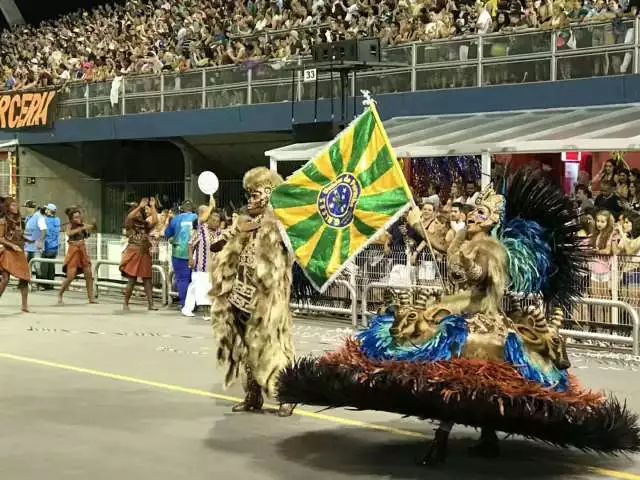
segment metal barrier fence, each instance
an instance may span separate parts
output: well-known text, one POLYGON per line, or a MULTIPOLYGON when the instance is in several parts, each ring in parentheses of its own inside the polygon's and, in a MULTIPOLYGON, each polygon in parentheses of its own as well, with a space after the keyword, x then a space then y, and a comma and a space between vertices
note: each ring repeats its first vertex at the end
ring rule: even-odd
MULTIPOLYGON (((399 249, 384 250, 381 246, 372 245, 359 254, 339 279, 322 294, 303 304, 292 304, 292 308, 301 313, 307 312, 324 313, 349 317, 354 327, 358 327, 358 312, 360 312, 361 326, 366 326, 368 317, 377 307, 383 304, 383 291, 388 288, 437 288, 445 291, 449 289, 446 259, 436 254, 436 259, 424 254, 416 259, 409 250, 399 249)), ((633 350, 637 352, 640 339, 638 309, 640 302, 640 259, 633 257, 611 256, 592 256, 588 274, 578 280, 587 297, 570 312, 565 312, 564 332, 570 337, 582 340, 604 341, 614 345, 633 346, 633 350)), ((96 289, 123 290, 124 286, 118 266, 121 254, 126 245, 126 240, 123 236, 98 234, 87 239, 88 250, 94 261, 96 289)), ((157 239, 152 249, 154 278, 154 292, 169 306, 177 294, 173 285, 173 272, 171 266, 171 245, 163 239, 157 239)), ((58 259, 34 258, 30 264, 33 268, 42 263, 50 263, 58 267, 58 276, 66 250, 66 244, 62 241, 58 259)), ((48 280, 35 277, 34 284, 61 285, 61 280, 48 280)), ((521 302, 538 301, 534 299, 524 298, 521 302)))
MULTIPOLYGON (((383 59, 396 63, 407 63, 405 67, 360 72, 350 85, 352 96, 362 88, 377 94, 564 80, 639 72, 639 18, 611 23, 593 23, 574 25, 560 31, 534 30, 473 36, 405 45, 383 49, 383 59)), ((312 100, 316 95, 314 82, 304 83, 300 72, 294 74, 282 68, 283 62, 212 68, 179 73, 131 76, 123 79, 118 104, 112 104, 110 99, 111 83, 69 83, 63 88, 58 118, 82 118, 211 108, 290 101, 292 97, 298 100, 312 100)), ((331 98, 339 89, 339 80, 334 76, 332 89, 330 74, 319 74, 317 98, 331 98)), ((301 65, 308 63, 311 58, 304 57, 292 61, 301 65)))
MULTIPOLYGON (((119 262, 113 261, 99 260, 92 264, 92 273, 95 280, 93 292, 96 299, 99 296, 100 288, 109 290, 114 289, 123 291, 126 287, 126 283, 112 279, 99 277, 100 267, 106 265, 115 266, 119 266, 119 262)), ((152 269, 162 280, 159 282, 160 288, 153 288, 153 294, 159 294, 163 304, 168 304, 168 286, 165 269, 161 266, 157 264, 153 264, 152 269)), ((29 267, 32 272, 37 265, 48 264, 62 266, 64 262, 64 258, 49 258, 35 257, 29 261, 29 267)), ((34 276, 31 282, 32 285, 40 285, 61 286, 64 280, 60 279, 55 279, 51 280, 34 276)), ((85 280, 84 275, 80 272, 75 280, 85 280)))

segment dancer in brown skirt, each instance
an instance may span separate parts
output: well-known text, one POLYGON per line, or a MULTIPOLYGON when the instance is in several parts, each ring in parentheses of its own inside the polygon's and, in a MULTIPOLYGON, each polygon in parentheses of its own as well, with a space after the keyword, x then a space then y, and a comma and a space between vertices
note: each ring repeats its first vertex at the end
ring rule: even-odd
POLYGON ((63 267, 63 272, 67 274, 60 289, 58 300, 59 305, 63 304, 63 295, 80 270, 84 274, 89 302, 91 304, 97 303, 94 294, 94 285, 91 264, 91 259, 88 253, 85 240, 90 234, 89 232, 95 228, 95 226, 86 224, 84 222, 81 210, 77 207, 70 207, 64 212, 68 215, 69 223, 66 229, 66 233, 68 240, 68 248, 63 267))
POLYGON ((22 227, 22 220, 19 209, 18 203, 12 198, 7 198, 3 207, 4 213, 0 221, 0 296, 3 294, 9 282, 10 276, 13 276, 19 280, 18 288, 20 289, 22 304, 21 309, 24 312, 29 312, 28 305, 28 285, 31 275, 26 255, 23 248, 25 241, 24 233, 22 227))
POLYGON ((138 206, 128 214, 125 225, 128 242, 127 247, 123 253, 120 265, 120 271, 128 280, 125 293, 123 309, 129 311, 129 303, 136 282, 138 278, 142 279, 145 293, 147 297, 149 310, 157 310, 153 303, 152 280, 152 265, 150 233, 158 221, 155 198, 143 198, 138 206))

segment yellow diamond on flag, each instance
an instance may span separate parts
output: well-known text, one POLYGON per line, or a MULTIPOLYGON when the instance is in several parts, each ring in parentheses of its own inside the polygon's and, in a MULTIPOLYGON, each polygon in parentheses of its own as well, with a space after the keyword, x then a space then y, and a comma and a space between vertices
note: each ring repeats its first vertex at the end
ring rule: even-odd
POLYGON ((411 204, 412 196, 403 173, 393 151, 373 101, 364 112, 317 156, 274 190, 271 200, 272 207, 286 234, 286 240, 300 265, 316 288, 323 291, 340 272, 348 262, 403 214, 411 204))

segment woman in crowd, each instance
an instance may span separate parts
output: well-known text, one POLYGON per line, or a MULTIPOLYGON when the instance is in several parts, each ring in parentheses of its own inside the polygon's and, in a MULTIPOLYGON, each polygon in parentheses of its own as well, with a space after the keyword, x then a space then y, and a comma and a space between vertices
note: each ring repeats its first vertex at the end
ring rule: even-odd
POLYGON ((451 203, 459 203, 464 204, 466 201, 466 197, 463 188, 459 182, 454 182, 451 187, 450 195, 451 203))
POLYGON ((640 212, 640 187, 638 182, 630 182, 629 185, 627 203, 626 205, 627 209, 632 210, 636 212, 640 212))
POLYGON ((615 183, 615 176, 616 162, 612 159, 608 159, 603 166, 603 167, 599 174, 597 175, 595 180, 602 182, 606 182, 615 183))
POLYGON ((83 273, 85 279, 88 298, 90 304, 97 303, 94 294, 94 285, 91 264, 91 259, 88 253, 85 241, 90 235, 90 231, 95 229, 94 225, 85 224, 81 210, 77 207, 71 207, 66 209, 66 213, 69 221, 66 230, 68 245, 67 255, 66 255, 63 266, 63 272, 66 273, 66 277, 61 286, 58 298, 58 304, 63 305, 63 295, 77 275, 79 271, 83 273))
POLYGON ((185 304, 181 311, 184 316, 194 317, 193 309, 197 306, 211 306, 209 292, 212 287, 210 276, 210 267, 214 254, 211 250, 211 245, 222 239, 220 225, 221 221, 219 213, 211 211, 216 207, 212 197, 209 206, 200 206, 198 213, 198 223, 194 230, 189 247, 189 265, 192 270, 190 283, 187 292, 185 304))
MULTIPOLYGON (((160 253, 159 245, 161 240, 164 236, 166 230, 171 221, 175 216, 170 208, 163 208, 158 214, 158 222, 154 227, 150 234, 150 240, 152 245, 151 250, 152 255, 159 254, 161 255, 166 252, 160 253)), ((156 209, 158 209, 159 202, 156 197, 156 209)), ((160 261, 167 260, 164 258, 160 258, 160 261)))
POLYGON ((21 294, 21 310, 24 312, 29 312, 28 305, 28 286, 31 274, 24 248, 25 240, 19 206, 15 199, 9 198, 4 201, 2 218, 0 218, 0 297, 4 292, 8 284, 11 275, 19 280, 18 287, 21 294))
POLYGON ((620 168, 616 170, 615 183, 615 194, 619 197, 624 201, 628 199, 629 193, 629 171, 625 168, 620 168))
POLYGON ((150 233, 158 221, 155 198, 143 198, 137 207, 133 208, 126 218, 125 227, 128 240, 128 245, 123 253, 120 265, 120 272, 129 280, 125 292, 123 310, 129 311, 129 304, 137 279, 141 278, 148 303, 148 310, 157 310, 153 302, 152 279, 152 265, 150 233))
POLYGON ((622 273, 621 283, 623 288, 621 293, 623 298, 637 305, 640 298, 640 215, 634 212, 628 211, 622 215, 616 229, 619 240, 615 248, 617 254, 620 255, 619 260, 620 270, 622 273))

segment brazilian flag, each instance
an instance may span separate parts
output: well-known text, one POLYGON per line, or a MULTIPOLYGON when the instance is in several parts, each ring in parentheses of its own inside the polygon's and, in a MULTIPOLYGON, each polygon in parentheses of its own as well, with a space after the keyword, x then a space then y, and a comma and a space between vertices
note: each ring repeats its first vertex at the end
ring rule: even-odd
POLYGON ((367 109, 317 156, 274 190, 271 199, 271 204, 286 235, 285 241, 310 280, 318 290, 323 291, 341 271, 347 262, 355 256, 406 211, 412 201, 412 196, 400 165, 396 158, 374 104, 371 102, 367 109))

